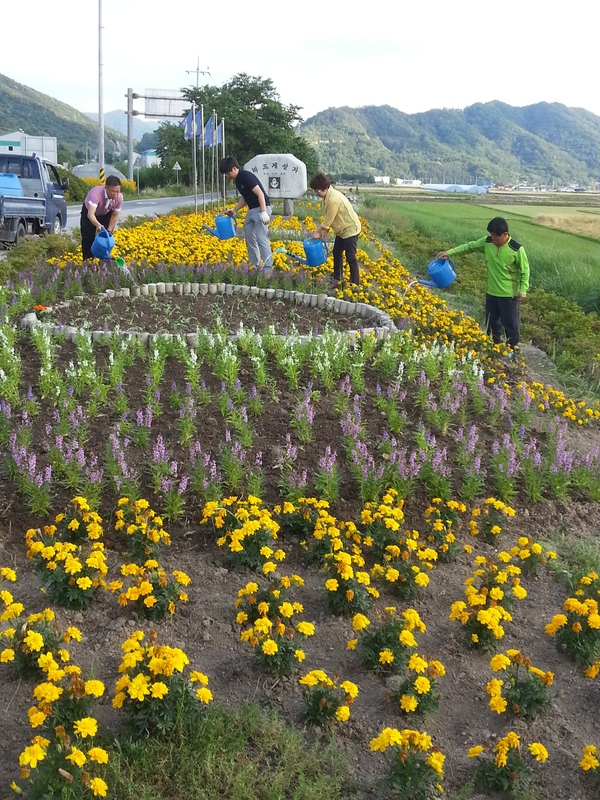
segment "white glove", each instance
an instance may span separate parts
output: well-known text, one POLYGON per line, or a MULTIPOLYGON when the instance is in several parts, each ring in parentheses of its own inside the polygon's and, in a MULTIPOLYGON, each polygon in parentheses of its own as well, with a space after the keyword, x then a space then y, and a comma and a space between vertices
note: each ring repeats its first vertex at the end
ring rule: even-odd
POLYGON ((260 214, 260 220, 263 224, 268 225, 270 221, 270 217, 269 213, 265 211, 261 211, 260 214))

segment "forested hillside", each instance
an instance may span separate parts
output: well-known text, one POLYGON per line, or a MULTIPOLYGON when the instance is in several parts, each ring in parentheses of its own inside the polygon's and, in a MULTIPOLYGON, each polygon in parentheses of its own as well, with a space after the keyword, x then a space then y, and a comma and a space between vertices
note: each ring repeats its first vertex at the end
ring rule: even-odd
POLYGON ((499 183, 514 184, 518 182, 592 184, 600 180, 600 117, 583 109, 569 108, 557 103, 540 103, 520 108, 496 101, 475 104, 464 109, 437 109, 410 115, 389 106, 377 106, 330 108, 310 118, 301 126, 300 131, 316 149, 323 169, 331 173, 389 174, 394 177, 415 178, 428 182, 469 182, 486 179, 499 183))

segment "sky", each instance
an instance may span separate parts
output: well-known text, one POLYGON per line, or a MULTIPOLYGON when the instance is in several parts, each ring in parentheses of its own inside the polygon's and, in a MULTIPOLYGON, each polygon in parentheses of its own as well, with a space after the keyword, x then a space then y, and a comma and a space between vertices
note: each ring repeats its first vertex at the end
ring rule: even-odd
MULTIPOLYGON (((388 104, 408 114, 439 108, 463 108, 473 103, 499 100, 517 107, 546 101, 584 108, 600 116, 600 95, 591 76, 598 72, 598 58, 593 29, 586 30, 584 20, 590 21, 590 0, 570 0, 568 14, 533 0, 507 0, 492 5, 473 0, 415 0, 371 0, 366 3, 307 0, 290 3, 233 1, 207 4, 185 0, 169 0, 158 5, 127 0, 61 0, 53 5, 44 0, 30 0, 27 7, 31 25, 18 25, 18 36, 3 36, 0 42, 0 73, 86 112, 98 112, 99 58, 99 6, 102 10, 103 112, 126 108, 125 94, 128 87, 143 96, 147 90, 177 90, 197 83, 221 85, 240 72, 271 79, 283 103, 299 106, 304 120, 330 107, 388 104), (197 67, 211 74, 196 74, 197 67)), ((143 114, 144 100, 136 100, 133 107, 143 114)))

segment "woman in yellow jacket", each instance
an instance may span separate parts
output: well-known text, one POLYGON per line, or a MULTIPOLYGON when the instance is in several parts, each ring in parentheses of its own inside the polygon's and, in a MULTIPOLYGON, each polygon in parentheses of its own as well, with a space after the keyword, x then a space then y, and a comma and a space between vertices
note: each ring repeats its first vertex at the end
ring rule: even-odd
POLYGON ((323 201, 323 220, 313 234, 313 238, 320 238, 324 241, 330 229, 335 235, 333 250, 334 269, 333 284, 337 285, 342 279, 343 273, 343 257, 344 251, 350 270, 350 279, 352 283, 358 286, 360 282, 359 269, 356 253, 359 235, 361 231, 361 223, 353 207, 345 195, 332 187, 330 179, 323 173, 319 171, 311 180, 309 185, 323 201))

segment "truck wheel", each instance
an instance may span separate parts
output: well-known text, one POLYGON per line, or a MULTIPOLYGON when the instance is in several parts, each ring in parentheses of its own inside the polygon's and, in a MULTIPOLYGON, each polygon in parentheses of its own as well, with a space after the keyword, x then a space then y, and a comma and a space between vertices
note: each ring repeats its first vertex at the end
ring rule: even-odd
POLYGON ((62 228, 60 216, 57 215, 54 220, 50 230, 51 234, 59 235, 61 234, 62 228))
POLYGON ((20 222, 17 227, 16 236, 15 242, 16 241, 17 242, 25 237, 26 233, 26 229, 23 223, 20 222))

